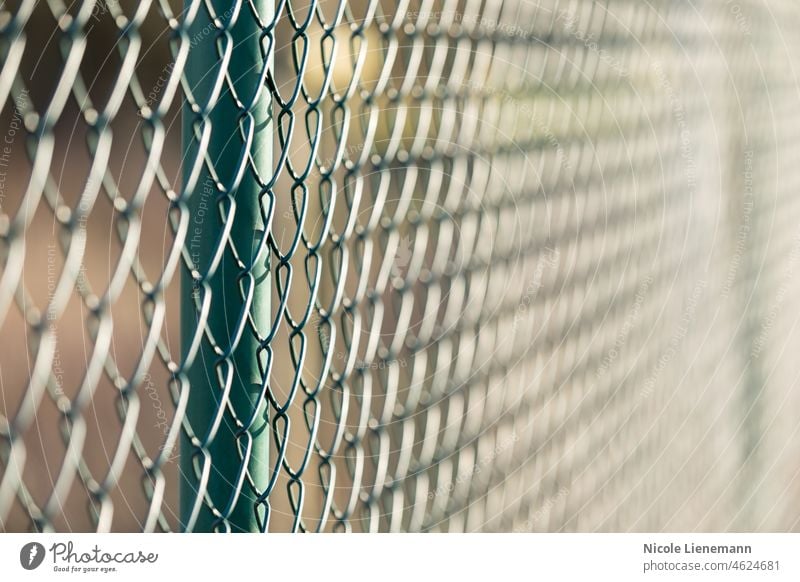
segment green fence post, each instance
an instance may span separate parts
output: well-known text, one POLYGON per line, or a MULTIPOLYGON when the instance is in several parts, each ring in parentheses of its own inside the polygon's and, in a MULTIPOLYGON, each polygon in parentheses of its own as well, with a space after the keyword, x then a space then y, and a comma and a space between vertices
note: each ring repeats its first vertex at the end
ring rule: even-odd
MULTIPOLYGON (((201 347, 187 371, 190 387, 186 413, 194 435, 193 442, 182 433, 180 464, 180 518, 182 531, 258 531, 264 516, 249 483, 262 493, 269 480, 269 428, 266 402, 261 398, 262 372, 259 363, 259 343, 249 324, 240 335, 230 358, 224 355, 235 344, 247 287, 252 286, 252 303, 248 312, 261 337, 266 336, 270 325, 269 251, 263 248, 256 264, 247 272, 242 262, 252 263, 265 229, 265 215, 270 207, 252 169, 253 164, 263 181, 270 178, 272 159, 272 129, 269 92, 265 86, 254 107, 244 110, 262 81, 263 51, 269 47, 248 3, 212 0, 218 25, 213 24, 202 2, 189 32, 190 46, 185 78, 202 112, 185 103, 183 114, 183 138, 184 184, 188 184, 199 145, 195 132, 202 119, 211 127, 207 158, 217 176, 215 180, 206 164, 201 171, 188 201, 191 218, 185 245, 198 272, 193 275, 183 268, 181 302, 182 353, 186 354, 199 322, 194 296, 203 297, 210 292, 211 302, 207 328, 213 336, 213 344, 204 336, 201 347), (196 478, 196 466, 203 470, 204 457, 198 445, 207 438, 224 391, 225 381, 221 376, 232 369, 233 377, 228 400, 239 421, 256 418, 245 434, 236 439, 237 429, 228 411, 206 448, 212 461, 205 494, 220 515, 216 515, 205 501, 201 479, 196 478), (227 246, 214 276, 202 282, 223 237, 227 219, 222 216, 235 206, 230 235, 240 262, 227 246), (209 98, 226 69, 236 93, 235 97, 224 82, 217 101, 209 98), (252 121, 251 165, 243 151, 243 128, 252 121), (242 470, 241 453, 249 441, 251 445, 246 477, 242 470), (231 188, 244 161, 245 168, 237 187, 231 188), (229 59, 222 58, 230 41, 232 48, 229 59), (220 27, 231 29, 220 35, 220 27)), ((267 23, 274 15, 273 0, 254 0, 252 4, 267 23)), ((187 14, 192 2, 186 1, 187 14)))

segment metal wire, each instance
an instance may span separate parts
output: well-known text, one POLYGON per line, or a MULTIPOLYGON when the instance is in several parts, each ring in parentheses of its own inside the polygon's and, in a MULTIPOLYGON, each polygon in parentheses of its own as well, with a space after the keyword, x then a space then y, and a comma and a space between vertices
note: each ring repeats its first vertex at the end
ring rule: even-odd
POLYGON ((245 2, 94 1, 26 0, 0 9, 0 101, 5 138, 0 159, 0 352, 0 527, 6 531, 234 531, 237 510, 252 515, 261 531, 568 531, 797 529, 797 364, 798 170, 797 5, 791 1, 506 0, 245 2), (242 355, 258 363, 252 407, 243 408, 234 393, 242 355), (203 389, 217 398, 201 421, 186 412, 203 389), (199 89, 187 64, 200 52, 211 57, 199 89), (222 496, 212 493, 214 470, 227 471, 222 496), (180 470, 194 494, 177 500, 180 470), (229 314, 225 292, 244 308, 229 314), (255 60, 241 71, 240 49, 255 60), (232 455, 215 446, 229 437, 232 455), (223 155, 212 148, 227 134, 223 155), (268 466, 262 480, 253 463, 268 466))

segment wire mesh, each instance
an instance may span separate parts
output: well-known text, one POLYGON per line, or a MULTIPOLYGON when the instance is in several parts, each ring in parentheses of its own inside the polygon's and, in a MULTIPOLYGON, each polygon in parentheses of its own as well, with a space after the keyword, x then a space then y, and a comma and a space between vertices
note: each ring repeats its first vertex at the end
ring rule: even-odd
POLYGON ((503 0, 170 2, 23 0, 0 7, 0 125, 5 131, 0 158, 0 383, 0 527, 6 531, 232 531, 247 514, 261 531, 572 531, 797 529, 797 366, 798 156, 797 4, 788 0, 503 0))

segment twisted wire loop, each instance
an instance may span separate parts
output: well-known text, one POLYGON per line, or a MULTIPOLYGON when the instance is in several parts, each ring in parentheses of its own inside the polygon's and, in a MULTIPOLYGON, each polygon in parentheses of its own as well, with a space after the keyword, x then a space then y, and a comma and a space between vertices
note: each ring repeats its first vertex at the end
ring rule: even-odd
POLYGON ((282 0, 98 1, 22 0, 0 9, 0 338, 0 527, 5 531, 571 531, 796 529, 797 523, 797 326, 800 266, 797 69, 799 9, 791 0, 658 0, 282 0))

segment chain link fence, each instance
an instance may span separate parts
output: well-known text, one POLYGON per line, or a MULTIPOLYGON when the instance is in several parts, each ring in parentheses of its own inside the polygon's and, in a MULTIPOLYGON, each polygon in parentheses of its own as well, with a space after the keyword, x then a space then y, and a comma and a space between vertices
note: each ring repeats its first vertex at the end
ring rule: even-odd
POLYGON ((7 531, 525 531, 796 530, 800 514, 797 366, 800 256, 800 116, 798 80, 800 9, 792 0, 409 0, 229 1, 22 0, 0 6, 0 338, 0 529, 7 531))

